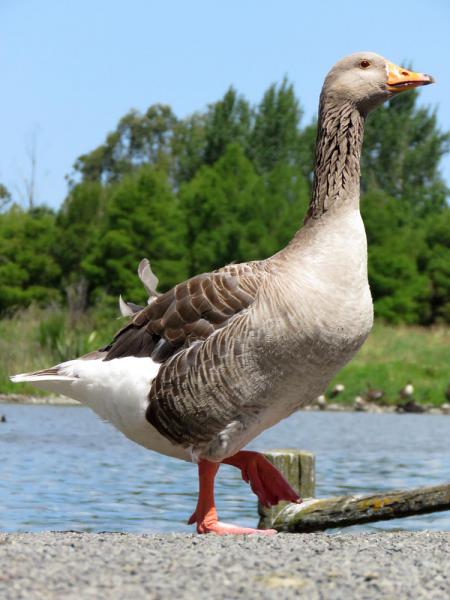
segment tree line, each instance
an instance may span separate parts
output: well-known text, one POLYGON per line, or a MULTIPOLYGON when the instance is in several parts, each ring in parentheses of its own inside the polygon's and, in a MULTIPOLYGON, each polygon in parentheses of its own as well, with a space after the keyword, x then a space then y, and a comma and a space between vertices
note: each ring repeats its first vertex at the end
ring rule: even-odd
MULTIPOLYGON (((5 204, 0 213, 0 315, 31 304, 68 303, 72 310, 82 312, 94 305, 113 306, 119 293, 135 302, 145 302, 144 292, 135 273, 140 258, 148 256, 163 290, 192 275, 230 263, 268 257, 287 243, 301 223, 311 195, 316 123, 302 124, 302 108, 292 85, 285 79, 278 85, 271 85, 255 107, 231 87, 220 100, 185 118, 178 118, 169 106, 156 104, 143 113, 129 111, 99 147, 79 157, 69 178, 69 192, 58 211, 40 205, 26 210, 13 202, 7 189, 0 183, 0 198, 5 204)), ((368 117, 362 161, 361 207, 369 242, 369 276, 377 317, 387 321, 426 324, 450 321, 450 222, 449 193, 439 172, 440 160, 450 150, 450 133, 439 130, 435 111, 418 105, 416 91, 397 97, 368 117)))

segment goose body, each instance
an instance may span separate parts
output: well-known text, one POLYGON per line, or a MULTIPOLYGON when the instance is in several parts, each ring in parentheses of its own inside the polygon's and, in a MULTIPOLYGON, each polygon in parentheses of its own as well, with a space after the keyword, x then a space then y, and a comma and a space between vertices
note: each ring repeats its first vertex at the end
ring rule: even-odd
MULTIPOLYGON (((222 403, 219 398, 216 406, 210 402, 209 391, 201 378, 195 384, 195 394, 190 405, 184 405, 182 419, 196 419, 199 397, 206 393, 205 404, 211 412, 205 415, 208 422, 214 414, 214 409, 238 392, 241 407, 251 407, 234 419, 232 410, 215 418, 221 419, 221 426, 206 441, 189 438, 189 444, 172 442, 152 425, 146 417, 152 385, 161 367, 170 368, 170 361, 179 361, 190 346, 162 364, 149 357, 124 356, 106 361, 107 351, 57 365, 57 374, 40 373, 15 377, 15 381, 24 380, 31 381, 38 387, 71 396, 89 407, 133 441, 151 450, 174 457, 189 460, 207 459, 220 461, 234 454, 260 433, 309 403, 321 394, 337 371, 351 358, 365 340, 372 326, 373 312, 366 271, 367 255, 364 227, 358 211, 350 211, 340 219, 340 226, 336 228, 334 220, 324 224, 311 242, 299 246, 305 249, 294 263, 279 255, 262 262, 226 267, 222 272, 245 270, 260 281, 253 303, 224 327, 215 331, 207 338, 212 346, 216 336, 226 340, 226 347, 220 358, 225 377, 221 385, 222 403), (232 340, 239 340, 247 364, 235 364, 232 340), (339 264, 349 265, 342 274, 339 287, 333 283, 339 264), (242 333, 242 321, 245 325, 247 334, 242 333)), ((193 342, 202 354, 201 362, 210 360, 209 346, 202 342, 193 342)))
POLYGON ((367 112, 401 89, 432 82, 429 76, 400 69, 374 53, 358 53, 340 61, 327 76, 321 98, 313 196, 305 223, 287 247, 266 260, 227 266, 211 273, 198 275, 163 294, 156 294, 157 281, 148 263, 140 263, 139 274, 150 295, 148 306, 143 308, 121 302, 121 312, 132 317, 108 346, 94 353, 39 372, 14 376, 13 381, 29 381, 44 389, 69 395, 85 404, 135 442, 151 450, 199 464, 200 500, 190 522, 196 522, 198 532, 233 533, 254 532, 219 523, 214 507, 213 483, 220 461, 237 466, 264 504, 273 504, 281 500, 298 501, 298 495, 259 454, 242 451, 243 447, 262 431, 321 396, 333 376, 353 357, 370 332, 373 320, 372 302, 367 277, 367 248, 365 231, 359 210, 359 166, 365 116, 367 112))

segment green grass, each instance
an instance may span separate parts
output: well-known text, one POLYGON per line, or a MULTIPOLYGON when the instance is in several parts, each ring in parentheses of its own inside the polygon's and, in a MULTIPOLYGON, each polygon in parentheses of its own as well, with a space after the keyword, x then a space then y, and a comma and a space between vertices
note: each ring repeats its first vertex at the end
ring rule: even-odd
MULTIPOLYGON (((415 388, 414 399, 419 402, 439 405, 446 401, 445 393, 450 377, 450 328, 443 327, 427 329, 418 327, 396 327, 377 324, 363 347, 353 361, 336 376, 329 389, 336 383, 343 383, 346 389, 337 399, 343 402, 353 402, 356 395, 364 395, 368 385, 385 391, 384 402, 395 403, 399 400, 398 391, 410 380, 415 388)), ((67 311, 55 307, 44 310, 32 307, 17 313, 14 317, 0 320, 0 393, 19 393, 39 395, 39 391, 27 384, 12 384, 8 378, 9 374, 30 371, 50 366, 96 349, 109 342, 114 333, 124 321, 115 318, 118 313, 115 309, 104 311, 91 311, 74 325, 70 321, 67 311)))
POLYGON ((345 391, 337 397, 344 402, 353 402, 356 395, 364 395, 369 385, 373 388, 380 389, 386 392, 382 402, 393 404, 399 402, 399 391, 408 381, 412 382, 415 389, 414 398, 417 402, 432 404, 438 406, 446 401, 445 394, 450 378, 450 328, 446 327, 427 328, 398 326, 396 327, 377 324, 366 342, 355 358, 337 375, 330 386, 329 391, 337 383, 345 384, 345 391))
POLYGON ((98 312, 89 312, 74 324, 70 320, 68 312, 57 307, 42 309, 32 307, 17 313, 12 317, 0 320, 0 393, 7 393, 38 395, 45 395, 45 392, 41 392, 29 384, 14 384, 9 381, 9 374, 33 371, 54 365, 97 349, 110 341, 123 322, 111 314, 104 315, 98 312))

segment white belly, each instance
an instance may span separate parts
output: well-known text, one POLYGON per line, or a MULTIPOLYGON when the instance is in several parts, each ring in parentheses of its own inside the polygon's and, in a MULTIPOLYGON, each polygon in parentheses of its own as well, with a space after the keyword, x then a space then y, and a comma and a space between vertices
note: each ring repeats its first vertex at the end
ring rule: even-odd
POLYGON ((109 361, 95 360, 73 360, 64 364, 61 373, 70 377, 75 377, 73 381, 66 383, 64 393, 78 400, 89 407, 104 420, 112 424, 132 441, 149 449, 169 456, 189 461, 193 460, 189 450, 173 444, 163 436, 147 421, 145 414, 148 404, 148 396, 152 382, 158 372, 160 365, 147 358, 126 357, 109 361))

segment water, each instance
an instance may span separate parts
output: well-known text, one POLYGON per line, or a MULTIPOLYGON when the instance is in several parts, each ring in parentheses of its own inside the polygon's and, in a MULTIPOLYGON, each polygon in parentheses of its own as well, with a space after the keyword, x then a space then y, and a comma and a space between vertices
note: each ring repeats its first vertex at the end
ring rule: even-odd
MULTIPOLYGON (((196 504, 197 483, 195 466, 150 452, 130 442, 110 426, 102 422, 89 410, 80 407, 26 406, 5 405, 0 409, 7 417, 7 423, 0 423, 0 531, 78 530, 89 531, 179 532, 194 530, 185 523, 196 504)), ((415 415, 300 412, 260 436, 251 446, 255 449, 286 447, 307 449, 317 454, 317 496, 368 492, 438 484, 450 481, 450 417, 415 415)), ((216 497, 220 519, 254 527, 256 520, 256 499, 235 469, 223 464, 217 478, 216 497)), ((450 511, 352 528, 369 530, 400 528, 412 530, 450 530, 450 511)))

